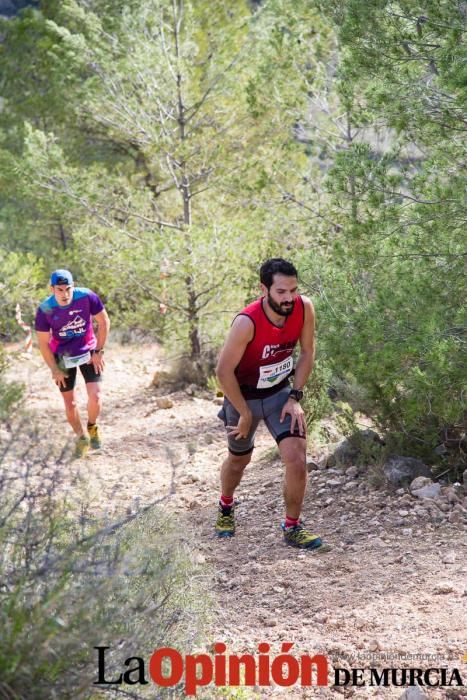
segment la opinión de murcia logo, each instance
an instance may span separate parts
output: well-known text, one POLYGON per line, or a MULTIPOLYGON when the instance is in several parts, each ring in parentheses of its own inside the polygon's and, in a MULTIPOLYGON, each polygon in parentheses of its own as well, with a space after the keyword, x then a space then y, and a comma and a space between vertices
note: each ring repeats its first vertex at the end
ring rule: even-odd
MULTIPOLYGON (((257 645, 258 654, 226 655, 227 648, 224 643, 214 643, 214 656, 204 653, 183 655, 174 648, 165 647, 155 650, 149 658, 148 669, 150 679, 154 684, 166 688, 184 684, 184 691, 187 696, 196 696, 198 688, 212 684, 219 687, 258 686, 269 686, 273 683, 278 686, 287 687, 298 685, 303 687, 320 686, 411 686, 444 687, 465 685, 457 668, 370 668, 333 668, 333 684, 329 679, 329 661, 323 654, 293 656, 290 652, 294 643, 284 642, 281 646, 281 653, 276 656, 270 656, 270 644, 263 642, 257 645)), ((98 678, 93 685, 148 685, 145 663, 143 657, 133 656, 124 660, 123 666, 127 668, 115 677, 109 678, 106 669, 106 656, 107 646, 97 646, 98 678)))

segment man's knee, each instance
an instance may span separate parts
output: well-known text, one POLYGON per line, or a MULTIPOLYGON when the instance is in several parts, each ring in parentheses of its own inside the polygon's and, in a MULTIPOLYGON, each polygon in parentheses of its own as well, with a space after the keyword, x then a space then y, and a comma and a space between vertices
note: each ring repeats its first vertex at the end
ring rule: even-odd
POLYGON ((306 476, 306 446, 300 438, 295 438, 292 443, 286 444, 281 444, 280 447, 281 456, 287 468, 298 474, 302 474, 306 476))
POLYGON ((101 388, 99 383, 95 382, 96 383, 89 383, 85 386, 87 387, 88 399, 89 401, 98 403, 101 399, 101 388))
POLYGON ((233 471, 242 472, 251 460, 252 452, 242 455, 237 455, 229 452, 228 459, 229 466, 233 471))
POLYGON ((68 392, 63 392, 62 395, 66 410, 68 411, 72 411, 76 409, 76 405, 77 405, 75 396, 74 391, 70 391, 68 392))

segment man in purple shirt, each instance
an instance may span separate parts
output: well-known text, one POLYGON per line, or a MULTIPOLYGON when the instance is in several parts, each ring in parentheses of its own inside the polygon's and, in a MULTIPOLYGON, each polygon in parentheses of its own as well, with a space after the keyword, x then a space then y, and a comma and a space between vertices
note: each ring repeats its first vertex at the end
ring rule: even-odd
POLYGON ((74 287, 72 274, 67 270, 61 269, 53 272, 50 280, 52 295, 42 302, 36 312, 35 324, 40 352, 51 371, 53 379, 61 391, 64 401, 67 420, 77 436, 74 456, 82 458, 88 451, 90 446, 97 449, 101 446, 98 430, 97 421, 101 408, 100 384, 104 367, 104 348, 110 325, 108 316, 98 295, 89 289, 74 287), (87 431, 84 430, 75 400, 75 383, 78 366, 85 380, 88 398, 88 416, 87 431), (97 338, 94 333, 93 320, 97 321, 97 338))

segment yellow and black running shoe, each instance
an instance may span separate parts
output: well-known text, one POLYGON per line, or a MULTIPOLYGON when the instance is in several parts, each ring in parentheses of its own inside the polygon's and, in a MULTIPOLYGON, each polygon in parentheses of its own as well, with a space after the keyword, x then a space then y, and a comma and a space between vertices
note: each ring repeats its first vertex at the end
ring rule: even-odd
POLYGON ((88 431, 90 438, 90 445, 92 449, 101 449, 101 442, 100 438, 97 424, 93 424, 95 425, 88 426, 88 431))
POLYGON ((285 527, 284 521, 281 525, 284 535, 284 539, 287 544, 294 547, 304 549, 313 550, 317 552, 322 553, 330 551, 332 547, 322 541, 322 540, 318 535, 314 535, 305 528, 302 522, 300 522, 296 525, 291 527, 285 527))
POLYGON ((87 436, 83 435, 76 439, 75 446, 73 456, 76 460, 80 458, 85 457, 89 450, 90 444, 90 440, 87 436))
POLYGON ((219 503, 218 513, 215 528, 216 535, 219 537, 225 538, 234 536, 235 530, 234 505, 230 506, 223 506, 219 503))

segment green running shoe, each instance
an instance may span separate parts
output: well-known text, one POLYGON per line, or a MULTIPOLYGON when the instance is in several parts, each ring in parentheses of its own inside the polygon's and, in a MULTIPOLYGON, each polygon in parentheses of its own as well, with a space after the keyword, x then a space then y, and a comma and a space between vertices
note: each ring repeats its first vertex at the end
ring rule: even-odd
POLYGON ((90 447, 93 449, 101 449, 101 442, 98 429, 98 427, 95 423, 94 425, 88 427, 88 431, 90 438, 90 447))
POLYGON ((226 538, 234 536, 235 530, 234 505, 226 507, 219 504, 218 514, 215 527, 216 535, 222 538, 226 538))
POLYGON ((298 548, 312 550, 321 553, 327 552, 331 550, 331 546, 323 542, 319 536, 310 533, 304 526, 302 522, 292 527, 285 527, 285 522, 282 522, 281 526, 283 531, 286 544, 298 548))
POLYGON ((80 458, 85 457, 89 450, 90 444, 90 439, 84 435, 76 439, 75 446, 73 456, 76 460, 80 458))

